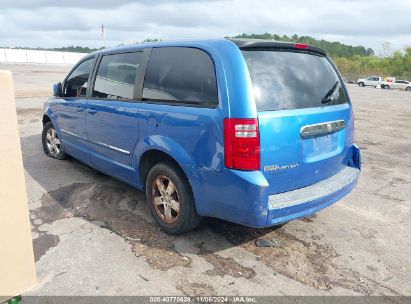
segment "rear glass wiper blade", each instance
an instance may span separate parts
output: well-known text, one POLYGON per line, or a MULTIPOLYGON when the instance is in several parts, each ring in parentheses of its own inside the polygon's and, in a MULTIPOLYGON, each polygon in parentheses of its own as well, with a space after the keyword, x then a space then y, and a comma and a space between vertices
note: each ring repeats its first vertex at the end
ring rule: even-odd
POLYGON ((322 98, 321 103, 324 104, 331 102, 333 99, 331 97, 337 88, 339 84, 339 81, 337 80, 330 90, 326 93, 326 95, 322 98))

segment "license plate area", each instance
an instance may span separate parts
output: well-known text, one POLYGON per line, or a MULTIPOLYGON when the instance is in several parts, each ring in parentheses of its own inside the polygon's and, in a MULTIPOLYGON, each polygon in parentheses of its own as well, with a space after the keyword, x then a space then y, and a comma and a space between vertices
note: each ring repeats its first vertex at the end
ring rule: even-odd
POLYGON ((303 156, 306 162, 313 162, 332 157, 342 152, 344 145, 345 131, 339 131, 341 132, 331 133, 327 134, 304 139, 301 139, 303 156))

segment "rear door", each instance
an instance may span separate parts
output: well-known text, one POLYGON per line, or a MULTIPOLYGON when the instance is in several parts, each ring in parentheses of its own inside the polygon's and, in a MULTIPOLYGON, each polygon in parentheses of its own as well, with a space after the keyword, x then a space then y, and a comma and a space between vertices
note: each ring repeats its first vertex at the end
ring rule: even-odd
POLYGON ((138 84, 138 76, 142 70, 141 65, 143 58, 143 51, 134 51, 134 52, 103 54, 100 60, 97 70, 92 91, 92 95, 86 109, 86 125, 92 164, 100 169, 120 178, 132 182, 136 175, 132 172, 132 153, 135 145, 138 139, 139 129, 138 117, 139 101, 141 98, 141 85, 138 84))
POLYGON ((261 49, 257 50, 242 50, 248 66, 258 113, 261 151, 261 169, 271 186, 272 193, 279 193, 307 186, 329 177, 339 172, 345 165, 348 147, 352 143, 351 124, 351 107, 345 87, 340 77, 331 63, 325 56, 305 51, 290 50, 261 49))

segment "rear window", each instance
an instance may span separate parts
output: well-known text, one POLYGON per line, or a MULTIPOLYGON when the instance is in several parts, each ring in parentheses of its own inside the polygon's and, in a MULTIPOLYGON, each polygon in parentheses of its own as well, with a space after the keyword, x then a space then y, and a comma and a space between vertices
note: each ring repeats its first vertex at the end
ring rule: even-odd
POLYGON ((242 52, 248 67, 253 87, 253 91, 258 111, 263 111, 295 109, 325 106, 347 103, 347 99, 338 77, 334 69, 326 57, 308 53, 285 51, 263 50, 243 50, 242 52))

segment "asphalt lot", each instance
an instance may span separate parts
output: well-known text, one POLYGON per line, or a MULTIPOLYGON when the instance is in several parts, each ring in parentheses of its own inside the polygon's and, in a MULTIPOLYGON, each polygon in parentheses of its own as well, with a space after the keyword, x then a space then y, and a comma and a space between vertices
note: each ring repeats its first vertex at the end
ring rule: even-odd
POLYGON ((27 295, 283 295, 411 295, 411 110, 411 92, 379 90, 348 85, 352 99, 355 113, 356 141, 362 149, 363 169, 359 183, 353 192, 341 201, 313 216, 291 222, 279 228, 253 229, 207 218, 198 229, 183 236, 176 237, 163 234, 152 221, 143 194, 125 184, 92 169, 75 160, 57 161, 45 156, 40 143, 42 104, 51 92, 52 83, 62 80, 69 68, 37 65, 0 65, 0 69, 10 69, 14 74, 18 116, 29 202, 34 247, 39 285, 27 295), (256 247, 255 242, 258 238, 277 241, 279 247, 269 248, 256 247))

